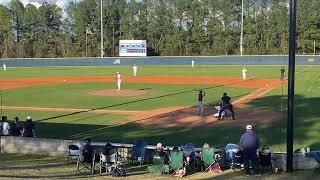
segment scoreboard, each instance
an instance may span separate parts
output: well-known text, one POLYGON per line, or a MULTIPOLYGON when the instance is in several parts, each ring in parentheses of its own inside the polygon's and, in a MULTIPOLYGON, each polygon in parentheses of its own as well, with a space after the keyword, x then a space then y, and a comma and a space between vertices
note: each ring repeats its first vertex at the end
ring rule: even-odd
POLYGON ((130 56, 128 57, 137 56, 147 56, 147 45, 146 40, 120 40, 119 43, 119 56, 130 56))

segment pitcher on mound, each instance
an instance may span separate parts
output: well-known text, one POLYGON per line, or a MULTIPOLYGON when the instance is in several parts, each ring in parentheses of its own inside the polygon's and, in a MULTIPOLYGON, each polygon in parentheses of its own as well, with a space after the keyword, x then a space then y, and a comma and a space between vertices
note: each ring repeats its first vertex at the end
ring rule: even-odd
POLYGON ((117 78, 116 76, 117 84, 117 90, 120 90, 121 88, 121 76, 120 72, 117 72, 117 78))

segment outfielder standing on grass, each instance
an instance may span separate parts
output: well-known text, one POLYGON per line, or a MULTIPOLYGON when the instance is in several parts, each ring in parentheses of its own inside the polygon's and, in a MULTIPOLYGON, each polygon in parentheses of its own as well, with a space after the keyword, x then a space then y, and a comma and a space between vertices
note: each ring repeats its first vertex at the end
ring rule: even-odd
POLYGON ((203 112, 203 101, 202 103, 203 99, 203 98, 206 94, 207 93, 203 90, 200 90, 198 96, 198 106, 197 115, 198 115, 202 116, 203 112))
POLYGON ((280 80, 284 80, 285 74, 285 69, 283 65, 280 70, 280 80))
POLYGON ((246 80, 247 69, 244 67, 243 66, 242 72, 242 76, 243 80, 246 80))
POLYGON ((133 69, 133 76, 137 76, 137 72, 138 68, 136 64, 134 64, 133 69))
POLYGON ((3 63, 3 71, 6 71, 7 68, 5 63, 3 63))
POLYGON ((120 90, 121 88, 121 76, 120 72, 117 72, 117 78, 116 76, 117 84, 117 90, 120 90))

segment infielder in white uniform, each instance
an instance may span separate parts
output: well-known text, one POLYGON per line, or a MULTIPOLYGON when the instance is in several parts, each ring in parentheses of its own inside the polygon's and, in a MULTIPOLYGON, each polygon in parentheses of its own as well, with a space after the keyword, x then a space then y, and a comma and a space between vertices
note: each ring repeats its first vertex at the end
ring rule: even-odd
POLYGON ((3 70, 6 71, 7 67, 6 69, 6 64, 4 62, 3 66, 3 70))
POLYGON ((121 76, 120 72, 117 72, 117 78, 116 76, 117 82, 117 88, 118 86, 117 90, 120 90, 121 88, 121 76))
POLYGON ((193 59, 191 63, 192 64, 192 68, 194 68, 195 62, 193 59))
POLYGON ((242 76, 243 80, 246 80, 247 69, 244 67, 243 66, 242 72, 242 76))
POLYGON ((133 76, 137 76, 137 72, 138 68, 136 64, 134 64, 133 69, 133 76))

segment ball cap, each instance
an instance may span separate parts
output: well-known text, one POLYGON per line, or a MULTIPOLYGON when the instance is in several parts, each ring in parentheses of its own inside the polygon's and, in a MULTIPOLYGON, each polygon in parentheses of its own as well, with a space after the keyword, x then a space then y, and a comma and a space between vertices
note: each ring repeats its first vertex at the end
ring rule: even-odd
POLYGON ((31 116, 27 116, 27 120, 29 120, 33 118, 31 116))
POLYGON ((117 72, 118 75, 120 72, 117 72))
POLYGON ((252 125, 247 125, 246 128, 246 130, 252 130, 252 125))

